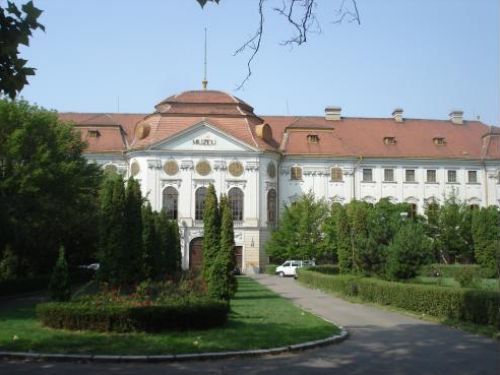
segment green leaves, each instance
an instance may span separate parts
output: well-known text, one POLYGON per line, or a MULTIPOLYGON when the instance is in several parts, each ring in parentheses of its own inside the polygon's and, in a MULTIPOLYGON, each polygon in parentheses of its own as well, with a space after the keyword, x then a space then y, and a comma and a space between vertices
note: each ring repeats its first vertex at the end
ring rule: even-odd
POLYGON ((207 4, 205 3, 212 2, 213 2, 217 4, 221 1, 219 0, 196 0, 200 5, 202 8, 207 4))
POLYGON ((34 6, 32 0, 23 5, 20 10, 14 2, 8 1, 6 8, 0 7, 0 94, 5 94, 13 100, 16 96, 28 82, 26 77, 35 74, 35 69, 25 66, 27 61, 19 57, 19 45, 29 46, 29 39, 32 35, 32 31, 38 29, 45 30, 44 26, 37 21, 40 16, 42 11, 34 6))

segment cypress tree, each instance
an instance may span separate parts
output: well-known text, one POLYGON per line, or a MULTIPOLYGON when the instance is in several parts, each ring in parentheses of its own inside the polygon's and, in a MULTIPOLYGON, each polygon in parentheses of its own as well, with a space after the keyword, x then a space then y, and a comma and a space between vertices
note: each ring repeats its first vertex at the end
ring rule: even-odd
POLYGON ((210 274, 210 270, 214 262, 220 247, 220 216, 216 192, 213 184, 210 184, 206 196, 203 216, 204 226, 203 251, 203 262, 202 271, 204 279, 208 281, 210 274))
POLYGON ((99 230, 100 237, 98 258, 100 259, 99 279, 109 283, 114 286, 119 286, 124 280, 122 269, 122 264, 129 260, 123 259, 123 255, 126 251, 125 204, 125 192, 123 180, 120 176, 110 176, 105 180, 101 195, 99 230))
POLYGON ((169 275, 174 276, 178 274, 181 270, 181 254, 180 239, 179 228, 176 220, 166 220, 166 234, 167 232, 166 241, 166 271, 169 275))
POLYGON ((158 245, 158 239, 155 222, 155 215, 152 210, 150 203, 148 202, 143 206, 142 213, 142 218, 143 228, 142 237, 143 243, 142 262, 142 274, 145 279, 153 279, 157 278, 159 272, 158 259, 159 258, 158 253, 159 252, 158 245))
POLYGON ((141 272, 140 261, 142 253, 142 196, 139 182, 133 178, 131 178, 127 181, 125 206, 126 234, 126 242, 127 246, 122 257, 122 265, 125 275, 125 282, 130 284, 141 279, 141 272))
POLYGON ((155 228, 156 232, 157 244, 157 270, 160 275, 163 276, 167 274, 171 275, 171 271, 169 265, 170 261, 169 257, 171 252, 172 242, 170 230, 170 223, 165 211, 163 209, 161 212, 155 215, 155 228))
POLYGON ((233 297, 237 288, 237 281, 234 272, 236 265, 236 260, 234 250, 234 237, 233 218, 232 213, 227 196, 222 196, 220 205, 221 217, 221 229, 220 250, 219 255, 222 259, 222 265, 227 276, 227 288, 229 297, 233 297))
POLYGON ((68 269, 68 266, 66 261, 64 247, 60 246, 59 255, 52 273, 51 278, 49 284, 49 291, 51 299, 55 301, 68 301, 71 296, 71 292, 68 269))

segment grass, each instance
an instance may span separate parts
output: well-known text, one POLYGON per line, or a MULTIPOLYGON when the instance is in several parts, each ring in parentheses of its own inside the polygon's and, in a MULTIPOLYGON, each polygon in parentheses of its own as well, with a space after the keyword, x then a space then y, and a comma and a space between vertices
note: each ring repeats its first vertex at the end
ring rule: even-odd
POLYGON ((231 303, 231 312, 228 323, 224 326, 216 329, 155 334, 136 333, 128 334, 108 334, 85 331, 74 332, 43 327, 36 319, 34 311, 35 303, 31 300, 5 304, 0 309, 0 350, 90 354, 173 354, 267 348, 276 347, 324 338, 339 332, 337 327, 299 308, 253 280, 245 277, 239 277, 239 290, 231 303))
MULTIPOLYGON (((460 283, 454 279, 456 278, 448 277, 431 277, 419 276, 410 281, 412 282, 420 284, 437 285, 447 287, 460 287, 460 283)), ((492 291, 500 291, 499 283, 498 279, 479 279, 474 282, 474 287, 478 289, 492 291)))

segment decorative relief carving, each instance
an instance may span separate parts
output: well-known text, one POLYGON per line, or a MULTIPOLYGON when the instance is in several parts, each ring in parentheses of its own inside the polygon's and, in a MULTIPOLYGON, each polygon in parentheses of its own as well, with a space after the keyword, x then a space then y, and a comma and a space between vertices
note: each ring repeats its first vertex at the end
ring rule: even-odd
POLYGON ((203 237, 204 233, 203 229, 198 229, 200 230, 195 230, 189 231, 189 236, 188 234, 189 241, 189 243, 192 239, 200 237, 203 237))
POLYGON ((230 174, 234 177, 239 177, 243 174, 244 170, 244 168, 241 162, 237 161, 233 161, 229 164, 229 168, 228 169, 230 174))
POLYGON ((204 186, 209 186, 210 184, 214 184, 215 180, 213 179, 193 179, 192 182, 193 189, 204 186))
POLYGON ((265 184, 265 190, 268 191, 271 189, 276 189, 277 185, 277 183, 273 182, 266 181, 265 184))
POLYGON ((328 168, 314 167, 304 167, 303 170, 303 174, 306 175, 314 175, 312 176, 319 175, 317 176, 330 175, 329 170, 328 168))
POLYGON ((290 173, 290 167, 280 167, 279 171, 280 175, 289 175, 290 173))
POLYGON ((232 180, 228 179, 227 181, 226 179, 226 189, 229 189, 233 187, 238 187, 242 189, 245 189, 247 181, 245 180, 232 180))
POLYGON ((179 169, 177 162, 174 160, 169 160, 165 162, 163 168, 164 171, 167 175, 172 176, 178 173, 179 169))
POLYGON ((182 159, 180 168, 183 170, 192 170, 194 165, 193 161, 191 160, 183 160, 182 159))
POLYGON ((259 163, 256 161, 250 161, 246 162, 246 170, 251 171, 257 171, 259 168, 259 163))
POLYGON ((214 170, 226 170, 227 168, 227 166, 226 161, 222 160, 218 160, 214 161, 214 170))
POLYGON ((162 179, 161 182, 161 187, 162 189, 166 187, 167 186, 174 186, 179 189, 182 183, 182 179, 162 179))
POLYGON ((157 159, 149 159, 147 160, 148 168, 151 169, 161 169, 161 160, 157 159))
POLYGON ((205 176, 211 173, 211 167, 208 161, 204 160, 200 160, 196 165, 196 170, 197 174, 202 175, 200 176, 205 176))

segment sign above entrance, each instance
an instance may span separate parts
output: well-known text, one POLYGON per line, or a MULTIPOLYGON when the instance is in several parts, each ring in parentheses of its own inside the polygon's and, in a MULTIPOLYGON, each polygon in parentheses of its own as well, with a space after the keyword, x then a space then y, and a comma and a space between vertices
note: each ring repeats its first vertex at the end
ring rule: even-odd
POLYGON ((193 141, 192 139, 193 145, 210 146, 215 146, 216 144, 216 140, 207 135, 205 135, 205 136, 193 139, 193 141))

